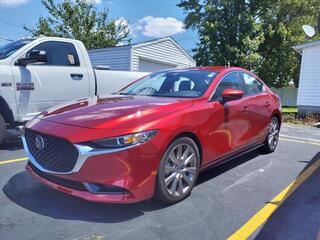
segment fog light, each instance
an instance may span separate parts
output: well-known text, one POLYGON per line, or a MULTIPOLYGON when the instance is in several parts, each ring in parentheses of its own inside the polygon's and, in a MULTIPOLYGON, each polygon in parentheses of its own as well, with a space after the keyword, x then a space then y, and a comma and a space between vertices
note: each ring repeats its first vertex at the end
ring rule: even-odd
POLYGON ((116 186, 107 185, 90 183, 83 183, 87 190, 92 193, 99 194, 107 194, 111 195, 120 194, 129 194, 129 190, 128 192, 126 189, 116 186))

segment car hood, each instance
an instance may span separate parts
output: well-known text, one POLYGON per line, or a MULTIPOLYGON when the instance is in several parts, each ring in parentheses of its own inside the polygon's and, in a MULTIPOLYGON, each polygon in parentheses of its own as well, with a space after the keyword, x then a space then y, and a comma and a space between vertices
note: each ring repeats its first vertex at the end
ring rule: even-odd
POLYGON ((93 97, 57 106, 48 110, 37 116, 37 118, 48 121, 81 127, 101 129, 113 128, 122 128, 135 127, 147 123, 160 117, 183 109, 192 106, 192 100, 188 99, 159 97, 137 96, 110 95, 103 97, 93 97))

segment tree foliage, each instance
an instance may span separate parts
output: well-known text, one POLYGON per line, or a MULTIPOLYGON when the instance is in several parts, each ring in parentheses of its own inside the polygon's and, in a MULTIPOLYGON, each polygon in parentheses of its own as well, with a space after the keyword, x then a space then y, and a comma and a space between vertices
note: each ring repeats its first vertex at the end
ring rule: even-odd
POLYGON ((54 0, 42 0, 42 3, 49 12, 49 17, 40 17, 35 28, 31 28, 25 27, 26 30, 30 32, 34 36, 38 36, 42 35, 49 36, 71 38, 81 40, 87 48, 100 48, 114 46, 128 37, 130 30, 126 21, 121 19, 117 20, 108 20, 108 10, 97 11, 91 2, 83 0, 65 0, 59 3, 55 3, 54 0))
MULTIPOLYGON (((276 87, 288 86, 289 81, 294 80, 297 84, 299 72, 299 54, 295 52, 292 48, 295 44, 304 42, 306 39, 301 27, 304 24, 316 25, 316 18, 320 11, 320 0, 181 0, 178 6, 182 8, 186 14, 185 23, 187 28, 192 28, 198 31, 199 40, 195 49, 195 59, 199 65, 228 65, 239 66, 247 68, 255 72, 271 86, 276 87)), ((315 36, 312 40, 319 39, 319 36, 315 36)))

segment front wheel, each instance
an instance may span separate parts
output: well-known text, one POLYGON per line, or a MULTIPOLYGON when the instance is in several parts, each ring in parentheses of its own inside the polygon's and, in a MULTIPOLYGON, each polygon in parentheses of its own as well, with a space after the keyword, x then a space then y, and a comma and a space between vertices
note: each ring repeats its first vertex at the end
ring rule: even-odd
POLYGON ((268 133, 263 146, 261 147, 261 151, 265 153, 270 153, 274 151, 276 149, 278 142, 279 139, 280 125, 279 121, 277 117, 272 117, 272 118, 269 125, 268 133))
POLYGON ((172 204, 180 201, 186 198, 191 192, 196 182, 198 176, 200 164, 200 157, 199 150, 195 142, 191 138, 187 137, 183 137, 176 140, 169 146, 164 155, 160 163, 157 176, 156 186, 155 197, 164 202, 172 204))

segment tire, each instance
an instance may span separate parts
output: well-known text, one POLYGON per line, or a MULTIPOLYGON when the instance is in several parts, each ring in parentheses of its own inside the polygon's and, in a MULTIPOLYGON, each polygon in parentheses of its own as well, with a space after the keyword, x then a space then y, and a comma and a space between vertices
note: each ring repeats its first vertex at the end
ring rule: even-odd
POLYGON ((196 183, 199 172, 200 164, 200 157, 199 150, 195 142, 191 138, 187 137, 182 137, 177 139, 169 146, 164 154, 159 166, 157 176, 155 193, 155 197, 159 200, 166 203, 173 204, 178 202, 188 197, 196 183))
POLYGON ((2 115, 0 113, 0 145, 1 145, 4 139, 4 138, 6 127, 5 121, 2 115))
POLYGON ((266 153, 270 153, 274 152, 278 144, 280 128, 280 124, 278 118, 276 117, 272 117, 269 124, 268 133, 264 142, 264 145, 260 148, 261 152, 266 153))

